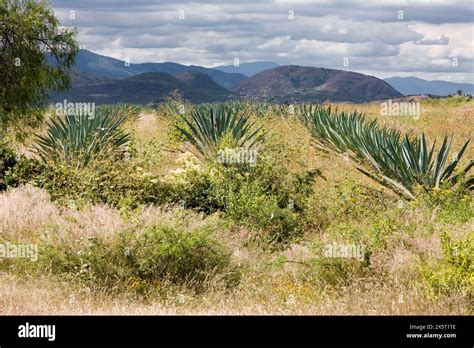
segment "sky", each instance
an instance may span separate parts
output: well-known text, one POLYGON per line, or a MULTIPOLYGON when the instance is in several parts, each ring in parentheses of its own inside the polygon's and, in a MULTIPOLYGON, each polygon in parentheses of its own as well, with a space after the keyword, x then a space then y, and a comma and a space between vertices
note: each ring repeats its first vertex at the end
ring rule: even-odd
POLYGON ((52 0, 52 6, 62 25, 77 27, 80 46, 97 53, 136 63, 169 61, 188 65, 192 64, 210 67, 258 61, 269 61, 284 65, 298 65, 350 70, 383 78, 394 76, 414 76, 430 80, 440 79, 449 81, 474 83, 474 0, 414 0, 410 1, 364 0, 332 1, 328 0, 282 1, 238 0, 234 1, 104 0, 52 0))

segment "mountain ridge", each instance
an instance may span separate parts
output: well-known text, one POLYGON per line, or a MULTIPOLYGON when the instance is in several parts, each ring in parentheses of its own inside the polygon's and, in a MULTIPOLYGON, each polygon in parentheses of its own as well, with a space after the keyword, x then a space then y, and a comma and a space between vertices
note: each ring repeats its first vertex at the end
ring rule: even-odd
POLYGON ((235 73, 228 73, 220 70, 191 65, 189 66, 171 62, 157 63, 149 63, 127 64, 127 62, 114 58, 101 55, 83 49, 78 52, 74 69, 81 72, 109 78, 124 78, 148 72, 165 72, 174 75, 187 71, 193 71, 207 74, 218 84, 228 90, 248 77, 244 75, 235 73))
POLYGON ((236 66, 232 65, 218 66, 213 68, 219 70, 229 73, 239 73, 244 75, 250 77, 265 70, 266 70, 280 66, 279 64, 273 62, 265 61, 257 61, 255 62, 243 63, 236 66))
POLYGON ((425 94, 441 96, 456 94, 457 90, 461 90, 466 93, 470 94, 474 94, 474 84, 449 82, 441 80, 426 80, 412 76, 408 77, 399 77, 396 76, 384 79, 384 80, 397 90, 406 95, 416 95, 425 94))

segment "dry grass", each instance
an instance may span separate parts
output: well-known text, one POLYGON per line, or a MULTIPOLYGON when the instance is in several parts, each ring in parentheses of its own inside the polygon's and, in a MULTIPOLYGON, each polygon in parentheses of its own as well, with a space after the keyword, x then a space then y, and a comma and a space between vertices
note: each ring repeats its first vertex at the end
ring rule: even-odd
POLYGON ((48 194, 44 191, 39 190, 31 186, 25 186, 0 195, 0 237, 12 240, 23 238, 27 235, 29 237, 37 236, 37 231, 45 229, 51 222, 54 216, 58 216, 58 208, 52 203, 48 194))
POLYGON ((472 315, 472 308, 467 307, 464 298, 453 295, 430 299, 416 289, 408 289, 392 284, 371 284, 357 283, 336 293, 291 282, 271 282, 248 284, 243 288, 228 294, 210 291, 203 296, 197 296, 186 292, 171 294, 167 297, 145 300, 126 294, 112 296, 68 283, 62 283, 60 279, 49 277, 14 276, 6 273, 0 273, 0 315, 48 315, 53 314, 62 315, 85 314, 99 315, 103 314, 114 315, 159 315, 182 314, 194 315, 203 314, 274 315, 396 315, 472 315))
MULTIPOLYGON (((227 292, 216 289, 197 295, 185 289, 176 289, 163 297, 145 299, 130 293, 110 295, 101 290, 91 289, 79 284, 64 281, 50 274, 36 275, 0 272, 0 314, 130 314, 143 315, 166 314, 254 314, 263 315, 280 314, 323 315, 346 314, 438 314, 472 314, 472 309, 466 303, 462 295, 453 293, 448 296, 428 297, 419 286, 407 284, 404 273, 413 265, 419 252, 436 257, 440 254, 439 239, 435 234, 427 237, 400 235, 394 235, 388 252, 379 254, 373 260, 374 265, 387 272, 389 278, 359 279, 348 286, 335 290, 313 281, 306 280, 300 273, 304 262, 315 256, 309 241, 291 245, 286 249, 276 253, 270 253, 255 247, 244 246, 246 230, 237 229, 219 231, 220 238, 235 252, 233 261, 244 266, 243 278, 237 289, 227 292), (279 255, 284 255, 287 261, 282 267, 273 263, 279 255)), ((82 211, 71 209, 58 210, 48 201, 45 192, 29 187, 21 187, 0 196, 2 202, 8 202, 9 212, 16 211, 15 220, 9 219, 8 230, 3 227, 2 233, 16 231, 15 240, 23 242, 50 237, 54 233, 72 241, 77 238, 100 235, 107 238, 126 228, 139 228, 158 222, 170 224, 184 224, 191 229, 206 223, 218 223, 218 215, 203 219, 196 213, 147 207, 126 222, 115 209, 102 206, 91 206, 82 211), (40 205, 44 208, 44 213, 40 209, 28 215, 25 206, 34 207, 40 205)), ((416 214, 411 212, 407 219, 412 219, 416 214)), ((462 228, 468 234, 469 225, 462 228)), ((314 234, 311 238, 325 238, 314 234)))

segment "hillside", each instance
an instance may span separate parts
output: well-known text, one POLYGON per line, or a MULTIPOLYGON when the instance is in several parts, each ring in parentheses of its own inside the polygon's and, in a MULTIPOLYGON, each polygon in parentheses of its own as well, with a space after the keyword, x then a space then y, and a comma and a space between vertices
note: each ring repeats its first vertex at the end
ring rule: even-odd
POLYGON ((296 66, 282 66, 261 72, 242 82, 231 90, 248 97, 271 100, 281 102, 311 102, 338 101, 361 102, 402 97, 400 93, 384 81, 374 77, 347 71, 319 68, 296 66))
POLYGON ((72 102, 77 102, 90 101, 99 104, 130 103, 145 105, 145 104, 165 101, 167 96, 176 91, 186 100, 195 103, 222 101, 239 98, 238 96, 215 83, 210 77, 205 74, 197 72, 186 72, 173 76, 169 73, 157 72, 150 72, 137 75, 122 79, 114 79, 101 82, 74 85, 68 92, 54 93, 50 95, 50 102, 62 101, 65 99, 72 102))
POLYGON ((383 79, 397 90, 406 95, 410 95, 427 94, 441 96, 446 96, 456 94, 458 90, 462 90, 465 93, 474 94, 474 84, 464 83, 456 83, 438 80, 434 80, 430 81, 418 78, 411 76, 413 77, 394 77, 383 79))

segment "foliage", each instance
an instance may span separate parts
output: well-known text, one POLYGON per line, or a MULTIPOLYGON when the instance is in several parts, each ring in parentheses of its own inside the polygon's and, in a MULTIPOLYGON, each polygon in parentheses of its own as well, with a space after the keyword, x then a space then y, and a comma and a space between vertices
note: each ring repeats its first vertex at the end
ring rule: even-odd
POLYGON ((215 157, 222 140, 226 137, 230 137, 232 147, 239 148, 251 148, 259 143, 262 139, 263 135, 260 128, 254 129, 254 124, 250 119, 249 115, 240 113, 240 109, 238 104, 227 103, 229 104, 204 105, 197 107, 191 114, 189 119, 185 119, 186 127, 176 126, 178 130, 184 137, 188 141, 195 146, 199 155, 208 159, 215 157))
POLYGON ((472 96, 447 96, 449 97, 435 98, 437 97, 433 98, 424 99, 421 101, 422 105, 427 105, 435 107, 454 107, 466 104, 472 104, 474 101, 472 100, 472 96))
POLYGON ((456 176, 454 172, 468 145, 469 139, 449 163, 449 156, 452 140, 446 134, 441 145, 435 152, 435 141, 429 150, 424 132, 420 137, 412 137, 404 136, 398 131, 378 126, 376 120, 367 121, 362 113, 354 112, 350 113, 342 112, 338 113, 322 106, 305 106, 303 112, 303 120, 309 126, 317 144, 324 150, 347 154, 357 165, 357 169, 380 184, 409 199, 415 199, 415 188, 418 184, 427 192, 434 188, 439 188, 441 184, 453 186, 459 182, 467 173, 474 164, 474 160, 456 176))
POLYGON ((68 276, 81 281, 90 286, 109 289, 126 288, 141 292, 157 289, 168 283, 188 286, 196 290, 204 290, 207 284, 219 275, 229 287, 237 284, 239 280, 239 272, 231 263, 230 252, 216 240, 208 226, 189 231, 179 226, 153 225, 142 233, 133 233, 125 232, 121 233, 112 241, 106 241, 100 238, 84 238, 72 243, 57 243, 46 246, 38 261, 39 267, 55 273, 68 276))
POLYGON ((68 71, 74 64, 75 57, 79 48, 75 40, 75 32, 65 28, 61 28, 51 8, 47 7, 44 2, 39 2, 31 0, 8 0, 0 2, 0 67, 0 79, 2 83, 0 90, 0 131, 4 131, 8 128, 14 129, 18 136, 23 137, 29 128, 39 126, 43 117, 44 105, 51 89, 60 90, 69 87, 70 81, 68 71))
MULTIPOLYGON (((164 278, 176 283, 183 282, 196 282, 201 283, 214 273, 224 272, 230 268, 230 254, 212 235, 212 231, 207 228, 191 231, 184 230, 162 225, 156 225, 146 230, 133 247, 131 257, 135 259, 138 270, 138 274, 141 278, 148 279, 164 278)), ((233 277, 232 281, 237 280, 233 277)))
POLYGON ((471 192, 461 186, 454 190, 441 187, 440 189, 434 189, 429 196, 421 196, 421 199, 415 202, 416 204, 432 211, 436 212, 436 221, 453 224, 453 225, 466 223, 473 219, 474 219, 474 201, 471 192))
POLYGON ((14 166, 17 162, 16 156, 13 151, 0 143, 0 191, 5 190, 6 188, 5 175, 7 171, 8 170, 14 166))
POLYGON ((74 115, 59 115, 52 118, 47 124, 47 130, 45 135, 38 135, 36 140, 35 151, 44 162, 62 163, 66 163, 71 166, 78 168, 86 166, 93 159, 102 159, 113 158, 122 152, 124 148, 130 140, 130 135, 122 130, 121 127, 128 117, 128 113, 122 114, 115 114, 113 109, 98 109, 92 117, 86 117, 74 115))
POLYGON ((110 204, 111 206, 133 208, 141 204, 163 204, 169 195, 167 185, 146 173, 138 171, 131 167, 125 162, 117 162, 109 160, 91 162, 89 166, 81 168, 75 168, 63 163, 51 164, 21 158, 18 164, 7 172, 5 182, 10 186, 17 186, 21 184, 31 183, 35 186, 45 189, 51 196, 52 200, 64 205, 75 204, 81 204, 85 202, 110 204))
POLYGON ((314 178, 321 173, 317 170, 300 173, 290 173, 278 159, 270 155, 262 155, 254 167, 248 168, 226 166, 216 163, 210 163, 199 166, 188 164, 178 172, 179 176, 174 176, 171 182, 174 188, 173 201, 182 202, 186 207, 209 213, 219 210, 225 212, 226 216, 239 223, 250 227, 259 232, 259 237, 264 237, 270 242, 288 242, 294 237, 301 234, 304 223, 302 212, 306 204, 307 199, 313 191, 314 178))
POLYGON ((474 298, 474 264, 473 260, 474 250, 474 241, 472 238, 465 240, 455 240, 446 233, 441 235, 442 259, 431 265, 423 260, 420 268, 422 279, 429 290, 436 294, 445 293, 449 293, 453 291, 465 291, 467 297, 474 298))

